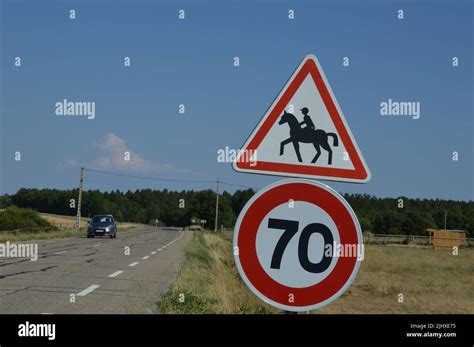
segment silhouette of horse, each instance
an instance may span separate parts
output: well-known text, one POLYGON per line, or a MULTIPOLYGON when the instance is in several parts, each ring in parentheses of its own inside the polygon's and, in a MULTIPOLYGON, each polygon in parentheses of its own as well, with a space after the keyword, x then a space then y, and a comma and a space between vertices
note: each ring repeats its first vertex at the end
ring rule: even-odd
POLYGON ((328 136, 333 137, 333 146, 338 147, 338 136, 334 133, 327 133, 323 130, 319 129, 314 130, 310 128, 301 128, 297 119, 293 114, 289 113, 285 110, 279 122, 279 126, 285 123, 288 123, 290 130, 290 138, 287 139, 281 142, 280 147, 280 156, 284 154, 284 146, 292 142, 299 162, 302 162, 302 160, 299 148, 299 143, 312 143, 314 146, 317 152, 311 163, 315 163, 321 154, 320 146, 328 152, 328 165, 332 165, 332 150, 328 142, 328 136))

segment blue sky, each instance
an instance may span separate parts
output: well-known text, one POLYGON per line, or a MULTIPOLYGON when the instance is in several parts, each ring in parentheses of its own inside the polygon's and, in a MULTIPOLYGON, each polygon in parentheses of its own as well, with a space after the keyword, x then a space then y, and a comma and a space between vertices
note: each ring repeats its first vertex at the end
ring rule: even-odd
MULTIPOLYGON (((471 1, 272 1, 0 1, 1 161, 0 193, 13 193, 22 187, 72 188, 78 186, 79 165, 120 172, 114 160, 125 147, 140 162, 140 169, 120 171, 140 175, 193 180, 218 179, 244 185, 262 187, 280 178, 234 172, 230 164, 217 163, 217 150, 224 147, 239 148, 255 126, 305 54, 316 54, 372 173, 371 183, 361 184, 325 182, 339 191, 375 194, 379 196, 400 196, 473 200, 473 190, 473 6, 471 1), (54 104, 64 98, 74 101, 96 101, 96 119, 56 116, 54 104), (421 102, 421 118, 380 116, 379 104, 389 99, 421 102), (178 20, 178 9, 186 10, 186 20, 178 20), (404 9, 405 20, 397 20, 397 9, 404 9), (123 67, 124 56, 131 56, 131 67, 123 67), (76 9, 76 20, 68 19, 69 9, 76 9), (350 57, 350 67, 342 67, 343 56, 350 57), (452 56, 459 57, 459 67, 451 66, 452 56), (288 9, 295 10, 295 20, 288 20, 288 9), (14 160, 14 151, 21 151, 21 163, 14 160), (177 112, 181 103, 187 107, 184 116, 177 112), (13 66, 17 55, 22 59, 22 67, 13 66), (452 151, 459 152, 459 162, 452 161, 452 151), (234 56, 240 57, 240 67, 233 67, 234 56)), ((209 184, 183 184, 146 181, 86 173, 86 188, 115 189, 153 188, 158 189, 203 189, 209 184)))

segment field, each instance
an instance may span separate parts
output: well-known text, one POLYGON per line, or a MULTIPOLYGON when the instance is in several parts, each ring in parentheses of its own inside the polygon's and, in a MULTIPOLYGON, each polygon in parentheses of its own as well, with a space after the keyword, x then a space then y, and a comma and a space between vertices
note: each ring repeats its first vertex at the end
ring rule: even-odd
MULTIPOLYGON (((329 305, 312 313, 345 313, 350 314, 367 313, 474 313, 474 248, 461 248, 458 255, 453 255, 450 250, 434 250, 428 247, 397 245, 365 245, 365 258, 361 265, 358 275, 348 291, 341 297, 329 305), (403 302, 399 302, 399 294, 403 294, 403 302)), ((195 232, 193 240, 186 250, 187 259, 171 289, 158 303, 158 309, 165 313, 282 313, 258 299, 241 281, 233 262, 230 234, 221 235, 208 232, 195 232)))
MULTIPOLYGON (((44 213, 39 213, 42 217, 60 228, 73 228, 76 222, 76 216, 68 216, 52 214, 44 213)), ((123 222, 119 222, 117 227, 124 229, 128 229, 131 227, 136 227, 142 224, 123 222)), ((87 221, 91 218, 81 217, 81 227, 87 226, 87 221)))
MULTIPOLYGON (((0 232, 0 242, 5 242, 7 241, 14 242, 47 239, 73 237, 77 237, 86 235, 87 222, 90 218, 81 218, 81 229, 77 231, 74 227, 76 219, 76 216, 67 216, 43 213, 39 213, 40 216, 55 226, 58 230, 48 230, 42 231, 40 230, 35 232, 31 231, 0 232)), ((118 223, 118 232, 124 232, 141 225, 134 223, 128 223, 118 223)))

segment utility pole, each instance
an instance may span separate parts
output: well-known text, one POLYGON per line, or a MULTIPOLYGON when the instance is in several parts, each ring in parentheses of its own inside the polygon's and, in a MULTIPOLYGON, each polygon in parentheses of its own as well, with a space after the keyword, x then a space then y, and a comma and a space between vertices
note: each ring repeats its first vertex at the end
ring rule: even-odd
POLYGON ((84 173, 84 169, 85 168, 81 167, 80 174, 80 181, 79 192, 77 208, 77 214, 76 225, 76 229, 80 230, 81 218, 81 205, 82 199, 83 183, 84 173))
POLYGON ((217 232, 218 224, 218 215, 219 197, 219 180, 217 180, 216 183, 216 203, 215 220, 215 226, 214 231, 217 232))
POLYGON ((444 211, 444 231, 448 230, 446 229, 447 221, 447 211, 444 211))

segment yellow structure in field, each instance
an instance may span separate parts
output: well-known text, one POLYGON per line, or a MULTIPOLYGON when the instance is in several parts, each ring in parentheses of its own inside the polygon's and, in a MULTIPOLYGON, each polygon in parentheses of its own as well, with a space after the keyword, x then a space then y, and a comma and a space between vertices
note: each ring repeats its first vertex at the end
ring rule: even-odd
POLYGON ((426 229, 429 234, 430 243, 436 248, 449 248, 458 247, 465 242, 466 236, 465 231, 461 230, 444 230, 426 229))

